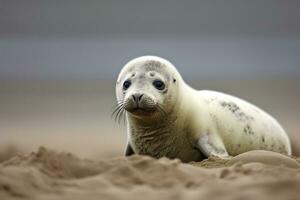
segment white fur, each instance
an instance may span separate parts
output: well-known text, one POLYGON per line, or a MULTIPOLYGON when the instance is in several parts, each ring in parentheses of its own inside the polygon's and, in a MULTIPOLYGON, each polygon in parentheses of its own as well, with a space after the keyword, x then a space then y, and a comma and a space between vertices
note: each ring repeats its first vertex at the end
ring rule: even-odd
MULTIPOLYGON (((128 136, 128 141, 135 153, 146 154, 156 157, 166 156, 179 158, 184 161, 190 161, 199 159, 194 151, 195 146, 206 156, 214 155, 223 156, 232 156, 240 154, 247 151, 259 149, 273 151, 289 155, 291 155, 291 146, 288 136, 278 122, 271 116, 264 111, 248 102, 233 96, 218 92, 212 91, 198 91, 192 88, 185 83, 176 69, 168 60, 154 56, 144 56, 134 59, 127 63, 121 71, 117 81, 116 92, 118 101, 127 97, 122 96, 122 91, 120 88, 129 70, 137 65, 141 67, 135 69, 140 73, 143 73, 143 63, 150 61, 157 61, 167 66, 167 72, 176 79, 176 83, 169 85, 169 92, 164 95, 158 94, 151 86, 143 88, 144 92, 151 94, 151 97, 158 101, 163 102, 163 99, 172 96, 171 100, 168 104, 164 105, 168 113, 169 120, 160 119, 160 123, 146 120, 142 122, 138 120, 129 113, 127 113, 128 136), (151 128, 146 129, 145 125, 151 128)), ((138 89, 134 85, 132 90, 138 89)))

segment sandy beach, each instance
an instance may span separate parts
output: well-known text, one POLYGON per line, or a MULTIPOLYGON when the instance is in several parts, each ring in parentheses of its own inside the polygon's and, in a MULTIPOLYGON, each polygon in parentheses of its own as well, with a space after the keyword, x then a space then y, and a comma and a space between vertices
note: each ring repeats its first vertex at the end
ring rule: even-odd
POLYGON ((58 152, 41 147, 36 152, 16 156, 0 164, 0 199, 10 200, 17 199, 37 199, 41 200, 60 199, 106 199, 110 200, 117 199, 209 199, 262 199, 266 200, 283 199, 299 199, 300 178, 299 163, 296 158, 290 158, 276 153, 259 151, 253 152, 256 156, 251 159, 251 152, 241 155, 230 160, 223 160, 219 158, 213 157, 198 163, 183 164, 178 160, 170 160, 166 158, 156 159, 145 156, 117 157, 97 161, 82 159, 70 153, 58 152))

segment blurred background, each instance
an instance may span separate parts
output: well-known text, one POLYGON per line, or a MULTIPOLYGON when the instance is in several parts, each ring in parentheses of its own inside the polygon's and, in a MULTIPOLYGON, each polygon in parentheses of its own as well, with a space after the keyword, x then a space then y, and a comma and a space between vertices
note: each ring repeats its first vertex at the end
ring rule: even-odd
POLYGON ((299 126, 300 96, 300 2, 291 0, 213 1, 172 0, 158 1, 129 0, 125 1, 107 0, 74 1, 60 0, 0 0, 0 161, 18 152, 31 152, 41 145, 61 151, 67 151, 89 158, 103 158, 122 154, 126 140, 126 126, 116 124, 110 116, 115 99, 114 88, 117 75, 124 64, 131 59, 143 55, 157 55, 170 60, 178 69, 186 81, 195 88, 217 90, 241 97, 257 105, 270 113, 278 119, 292 138, 295 154, 299 155, 300 145, 299 126))

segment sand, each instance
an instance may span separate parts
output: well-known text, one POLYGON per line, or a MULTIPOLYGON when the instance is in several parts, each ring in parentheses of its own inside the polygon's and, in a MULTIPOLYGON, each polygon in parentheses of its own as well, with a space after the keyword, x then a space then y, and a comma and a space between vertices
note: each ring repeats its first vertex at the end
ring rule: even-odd
POLYGON ((146 156, 116 157, 100 161, 96 161, 79 158, 72 154, 53 151, 40 146, 37 152, 29 154, 16 156, 0 164, 0 200, 25 199, 40 200, 63 199, 75 200, 80 199, 107 199, 111 200, 116 199, 177 199, 231 199, 262 199, 266 200, 271 199, 300 199, 300 168, 297 159, 287 157, 276 153, 261 151, 248 152, 228 160, 212 157, 201 162, 185 164, 177 160, 170 160, 166 158, 156 159, 146 156))

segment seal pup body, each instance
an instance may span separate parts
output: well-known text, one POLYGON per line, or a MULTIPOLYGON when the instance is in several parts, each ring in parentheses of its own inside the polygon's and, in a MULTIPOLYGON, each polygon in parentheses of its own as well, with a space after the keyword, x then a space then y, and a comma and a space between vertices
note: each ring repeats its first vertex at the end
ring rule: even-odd
POLYGON ((144 56, 132 60, 124 66, 119 75, 116 86, 116 92, 118 104, 118 113, 125 111, 127 126, 128 144, 124 155, 139 154, 152 156, 157 158, 165 156, 171 158, 178 158, 185 162, 194 161, 198 161, 212 155, 223 157, 234 156, 252 150, 268 150, 289 155, 291 154, 291 146, 288 136, 278 122, 271 116, 259 108, 239 98, 219 92, 202 90, 198 91, 186 84, 174 66, 168 60, 153 56, 144 56))

